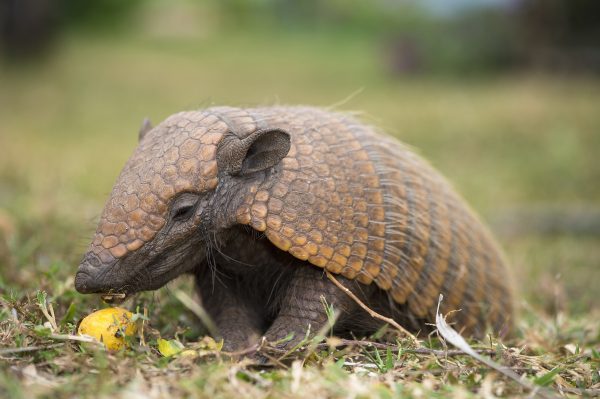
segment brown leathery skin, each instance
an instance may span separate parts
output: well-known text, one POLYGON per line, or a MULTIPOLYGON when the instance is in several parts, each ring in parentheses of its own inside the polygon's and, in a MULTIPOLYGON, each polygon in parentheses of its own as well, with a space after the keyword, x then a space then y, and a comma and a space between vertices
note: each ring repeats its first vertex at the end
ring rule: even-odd
POLYGON ((454 315, 464 333, 482 335, 489 324, 496 331, 509 330, 513 318, 512 296, 506 263, 490 233, 448 183, 427 163, 403 145, 348 115, 309 107, 269 107, 250 109, 215 107, 204 110, 175 114, 144 134, 139 145, 121 173, 101 217, 97 231, 89 250, 102 264, 111 264, 149 245, 168 223, 171 203, 183 192, 212 193, 217 197, 210 209, 212 219, 224 225, 246 225, 264 234, 273 245, 298 259, 369 286, 376 285, 409 312, 406 318, 433 321, 439 294, 444 293, 443 312, 462 309, 454 315), (290 134, 291 145, 288 153, 272 171, 231 186, 224 186, 220 179, 226 166, 218 163, 217 154, 231 134, 243 140, 264 129, 280 129, 290 134), (239 193, 239 197, 220 195, 226 192, 239 193))

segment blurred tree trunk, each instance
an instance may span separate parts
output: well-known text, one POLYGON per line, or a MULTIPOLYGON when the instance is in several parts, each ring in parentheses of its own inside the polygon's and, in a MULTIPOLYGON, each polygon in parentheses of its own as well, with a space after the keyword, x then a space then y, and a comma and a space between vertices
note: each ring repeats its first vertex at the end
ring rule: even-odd
POLYGON ((34 56, 44 52, 51 42, 55 32, 57 2, 54 0, 1 0, 0 5, 0 39, 2 43, 2 49, 5 54, 10 57, 34 56))
POLYGON ((520 23, 520 28, 524 42, 524 50, 529 63, 533 66, 540 66, 546 69, 571 72, 579 72, 583 71, 600 73, 600 1, 594 0, 522 0, 519 7, 520 23))

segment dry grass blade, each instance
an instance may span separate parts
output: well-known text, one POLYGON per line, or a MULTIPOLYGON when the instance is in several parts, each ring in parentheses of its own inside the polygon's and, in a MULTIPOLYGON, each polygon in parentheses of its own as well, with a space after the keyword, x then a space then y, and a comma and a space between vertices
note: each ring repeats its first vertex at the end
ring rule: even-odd
POLYGON ((444 297, 440 293, 436 314, 436 326, 440 335, 448 342, 461 350, 466 354, 470 356, 489 367, 499 372, 505 376, 515 381, 532 392, 532 395, 536 395, 543 398, 554 398, 554 395, 542 389, 516 374, 512 369, 504 367, 490 359, 476 352, 457 331, 447 324, 444 317, 440 312, 440 305, 444 297))
POLYGON ((72 341, 89 343, 96 344, 102 347, 104 347, 104 345, 99 342, 94 338, 90 336, 86 335, 80 335, 60 334, 51 334, 47 337, 55 340, 66 341, 72 341))
POLYGON ((369 313, 371 317, 376 318, 385 322, 391 325, 399 331, 403 335, 410 338, 413 342, 416 347, 420 346, 418 339, 411 333, 400 325, 394 320, 390 318, 384 316, 372 310, 357 297, 347 288, 342 285, 329 271, 325 271, 328 278, 330 280, 339 288, 343 291, 349 296, 362 308, 369 313))
POLYGON ((57 325, 52 304, 47 302, 46 298, 46 294, 44 292, 43 296, 40 296, 40 300, 38 304, 43 314, 51 326, 51 330, 54 332, 58 331, 58 325, 57 325))
POLYGON ((261 341, 261 343, 255 344, 250 346, 250 347, 240 350, 232 352, 224 351, 220 352, 220 354, 224 355, 231 358, 237 358, 254 354, 254 353, 259 352, 262 348, 265 342, 261 341))
POLYGON ((6 348, 0 349, 0 356, 22 353, 33 352, 37 351, 50 349, 62 346, 65 344, 63 343, 55 343, 57 344, 44 345, 24 347, 12 348, 6 348))
MULTIPOLYGON (((371 347, 384 350, 391 349, 395 351, 401 349, 400 346, 389 343, 382 343, 364 340, 339 339, 339 346, 350 346, 371 347)), ((440 350, 421 347, 422 348, 416 348, 408 349, 402 348, 403 353, 441 356, 446 357, 459 356, 463 356, 466 354, 461 350, 440 350)), ((492 349, 476 349, 476 353, 493 355, 497 352, 492 349)), ((317 345, 317 349, 324 349, 329 348, 331 344, 327 343, 317 345)))

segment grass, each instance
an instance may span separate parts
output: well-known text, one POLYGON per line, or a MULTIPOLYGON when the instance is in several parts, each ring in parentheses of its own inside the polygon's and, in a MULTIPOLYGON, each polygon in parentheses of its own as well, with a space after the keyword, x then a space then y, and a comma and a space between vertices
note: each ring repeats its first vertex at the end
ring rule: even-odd
MULTIPOLYGON (((45 61, 34 64, 5 66, 0 75, 0 360, 0 397, 146 396, 151 397, 422 397, 527 396, 532 393, 465 355, 415 350, 403 340, 384 346, 353 341, 341 347, 336 339, 299 349, 268 367, 229 357, 204 340, 193 314, 177 299, 176 291, 191 292, 190 282, 182 279, 157 292, 141 294, 126 305, 132 310, 147 311, 149 322, 145 327, 146 347, 135 338, 131 350, 110 354, 92 345, 65 340, 81 317, 103 306, 97 297, 80 295, 73 290, 73 276, 116 175, 135 145, 137 128, 146 115, 156 122, 174 112, 217 104, 248 105, 282 103, 300 103, 327 106, 342 102, 338 109, 363 111, 363 119, 379 126, 416 148, 449 178, 498 233, 518 279, 520 316, 516 337, 503 343, 493 338, 471 344, 539 386, 566 396, 600 395, 600 301, 597 294, 600 281, 600 237, 563 231, 549 235, 523 225, 517 234, 510 229, 514 214, 541 209, 575 210, 593 215, 600 199, 600 167, 597 158, 600 148, 600 81, 589 78, 561 77, 528 74, 491 78, 393 78, 388 76, 379 46, 359 36, 342 39, 336 35, 298 34, 269 37, 256 33, 252 35, 209 35, 200 40, 165 37, 67 37, 45 61), (163 357, 157 349, 157 339, 175 339, 196 352, 193 356, 163 357), (40 305, 41 291, 53 307, 58 329, 50 333, 40 305)), ((435 335, 423 342, 424 348, 446 350, 435 335)), ((264 352, 277 360, 283 354, 265 347, 264 352)))

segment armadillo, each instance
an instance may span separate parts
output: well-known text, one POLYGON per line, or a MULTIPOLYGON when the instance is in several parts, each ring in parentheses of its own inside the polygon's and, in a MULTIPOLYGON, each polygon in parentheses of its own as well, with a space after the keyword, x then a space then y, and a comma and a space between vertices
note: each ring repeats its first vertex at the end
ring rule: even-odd
POLYGON ((405 145, 348 114, 309 107, 267 107, 250 109, 215 107, 172 115, 154 128, 146 123, 140 131, 139 145, 120 174, 102 214, 92 242, 76 273, 75 286, 80 293, 102 293, 107 300, 161 287, 178 276, 189 273, 196 279, 199 296, 229 350, 244 347, 263 335, 272 342, 295 336, 281 345, 290 344, 325 327, 329 321, 324 306, 330 306, 338 313, 334 331, 340 334, 369 334, 381 327, 381 321, 374 318, 324 275, 327 270, 371 309, 394 319, 414 332, 426 332, 435 318, 439 294, 445 295, 441 309, 464 335, 481 336, 490 331, 501 335, 510 331, 513 323, 513 297, 507 261, 489 231, 444 178, 405 145))

